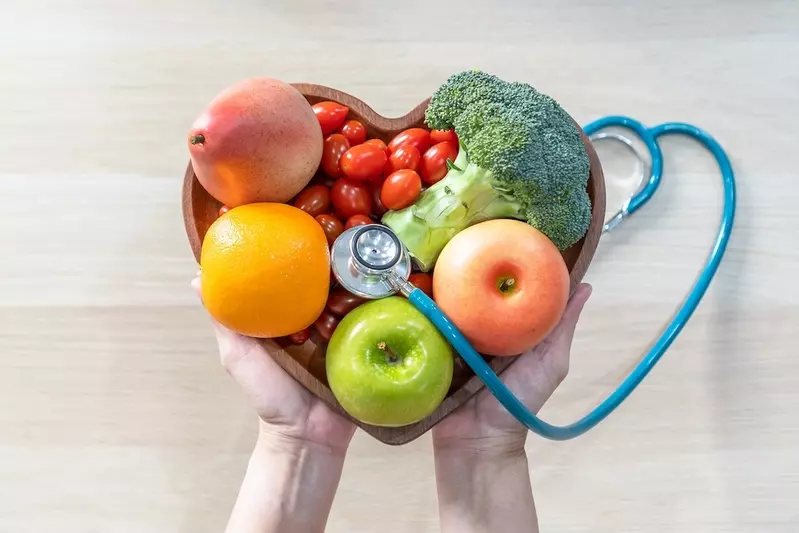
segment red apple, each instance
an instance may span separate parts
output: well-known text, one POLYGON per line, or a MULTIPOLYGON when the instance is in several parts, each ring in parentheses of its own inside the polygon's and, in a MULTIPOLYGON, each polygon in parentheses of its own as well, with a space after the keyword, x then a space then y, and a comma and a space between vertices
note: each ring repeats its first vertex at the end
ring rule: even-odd
POLYGON ((503 356, 518 355, 532 348, 554 329, 563 314, 568 300, 570 283, 568 269, 558 249, 543 233, 524 222, 508 219, 497 219, 479 223, 458 233, 443 249, 435 265, 433 280, 434 299, 441 309, 471 342, 476 350, 486 355, 503 356))

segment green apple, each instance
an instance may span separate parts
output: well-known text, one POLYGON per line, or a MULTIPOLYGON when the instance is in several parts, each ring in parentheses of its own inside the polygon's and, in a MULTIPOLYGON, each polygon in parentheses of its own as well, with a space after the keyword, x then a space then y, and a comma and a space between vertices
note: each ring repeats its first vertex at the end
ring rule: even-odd
POLYGON ((405 298, 395 296, 366 302, 346 315, 336 328, 327 347, 326 370, 329 385, 334 395, 346 412, 359 421, 376 426, 395 427, 417 422, 432 413, 444 399, 452 380, 454 361, 453 349, 433 324, 405 298))

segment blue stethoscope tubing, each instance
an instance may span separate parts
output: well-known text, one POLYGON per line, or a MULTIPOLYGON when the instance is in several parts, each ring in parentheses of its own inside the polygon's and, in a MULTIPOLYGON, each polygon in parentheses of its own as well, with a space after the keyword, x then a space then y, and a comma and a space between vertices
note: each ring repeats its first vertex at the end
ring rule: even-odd
POLYGON ((626 128, 638 135, 650 152, 651 166, 649 180, 626 204, 620 213, 622 218, 638 210, 654 195, 661 181, 663 169, 663 157, 657 138, 671 134, 682 134, 694 139, 707 148, 717 161, 723 181, 723 209, 720 224, 714 244, 704 266, 689 293, 665 329, 630 374, 609 396, 581 419, 567 426, 555 426, 540 419, 527 408, 507 387, 456 327, 427 295, 417 288, 413 289, 408 296, 409 301, 435 325, 500 403, 522 424, 535 433, 547 439, 561 441, 575 438, 595 427, 615 410, 638 386, 655 366, 688 322, 710 285, 726 250, 733 226, 736 206, 736 193, 734 173, 728 157, 719 143, 705 131, 690 124, 671 122, 648 128, 635 119, 623 116, 608 116, 589 123, 583 129, 588 136, 602 129, 613 126, 626 128))

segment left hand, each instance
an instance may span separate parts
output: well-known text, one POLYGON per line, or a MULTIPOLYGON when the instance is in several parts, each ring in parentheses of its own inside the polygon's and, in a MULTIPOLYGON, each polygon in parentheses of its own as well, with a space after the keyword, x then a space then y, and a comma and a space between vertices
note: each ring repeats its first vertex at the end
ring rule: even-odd
MULTIPOLYGON (((355 430, 352 422, 330 408, 320 399, 311 393, 284 371, 273 359, 268 349, 256 339, 244 336, 230 330, 211 318, 219 349, 222 365, 236 381, 260 417, 260 438, 279 445, 308 445, 325 448, 334 453, 345 453, 355 430)), ((199 296, 201 279, 200 275, 191 282, 193 287, 199 296)))

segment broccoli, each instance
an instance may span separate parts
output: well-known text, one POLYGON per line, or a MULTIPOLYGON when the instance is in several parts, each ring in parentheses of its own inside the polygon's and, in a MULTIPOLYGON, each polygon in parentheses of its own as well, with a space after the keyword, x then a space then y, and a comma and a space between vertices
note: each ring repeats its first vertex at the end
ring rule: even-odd
POLYGON ((381 221, 395 231, 423 271, 430 271, 443 248, 455 234, 471 225, 494 218, 513 218, 525 221, 543 233, 562 251, 584 237, 590 223, 591 207, 586 188, 589 176, 590 163, 577 126, 568 114, 552 99, 526 84, 506 81, 481 71, 464 71, 450 77, 433 95, 426 111, 425 122, 432 129, 454 129, 460 140, 459 152, 444 178, 424 191, 412 206, 386 213, 381 221))

